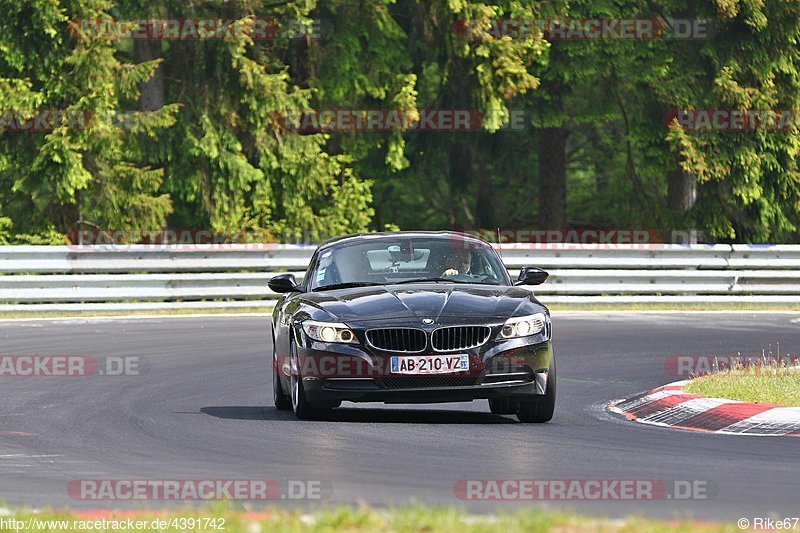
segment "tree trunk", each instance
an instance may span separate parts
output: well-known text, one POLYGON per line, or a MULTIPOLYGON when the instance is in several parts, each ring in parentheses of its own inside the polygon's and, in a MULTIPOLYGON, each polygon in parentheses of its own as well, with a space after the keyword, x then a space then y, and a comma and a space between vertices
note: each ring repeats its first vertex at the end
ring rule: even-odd
MULTIPOLYGON (((164 84, 161 66, 159 66, 152 77, 141 85, 141 92, 139 100, 139 111, 154 111, 163 107, 165 102, 164 91, 164 84)), ((157 40, 134 40, 133 43, 135 60, 139 63, 152 60, 161 57, 161 42, 157 40)))
POLYGON ((566 206, 566 144, 568 133, 564 127, 548 127, 540 130, 538 147, 539 173, 540 188, 539 193, 539 229, 564 229, 567 223, 566 206))
POLYGON ((478 178, 478 195, 476 209, 476 227, 482 229, 495 227, 496 222, 495 217, 493 185, 489 174, 486 167, 486 156, 484 152, 477 152, 478 178))
POLYGON ((680 170, 673 170, 668 173, 668 208, 677 213, 683 215, 688 213, 692 208, 696 199, 696 176, 693 174, 680 170))
POLYGON ((451 220, 462 220, 460 228, 471 228, 474 223, 474 216, 467 204, 465 196, 469 195, 468 188, 473 179, 473 160, 471 147, 465 144, 463 138, 452 142, 449 149, 449 167, 448 180, 452 201, 446 208, 451 214, 451 220), (463 218, 459 216, 458 211, 465 213, 463 218))
POLYGON ((684 221, 682 230, 673 227, 669 240, 674 243, 680 243, 693 244, 697 242, 697 233, 691 228, 686 227, 687 218, 695 203, 697 182, 696 175, 680 169, 668 171, 667 178, 668 191, 667 202, 668 208, 679 222, 684 221))

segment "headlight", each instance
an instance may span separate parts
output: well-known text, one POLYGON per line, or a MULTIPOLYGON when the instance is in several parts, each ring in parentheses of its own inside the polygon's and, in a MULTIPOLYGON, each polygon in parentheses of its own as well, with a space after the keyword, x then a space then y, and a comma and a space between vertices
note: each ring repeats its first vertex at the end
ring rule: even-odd
POLYGON ((496 340, 503 340, 529 336, 540 333, 544 330, 546 323, 546 318, 544 314, 540 313, 521 317, 511 318, 504 323, 496 340))
POLYGON ((303 330, 307 336, 314 340, 329 343, 356 343, 358 342, 353 332, 344 324, 340 323, 320 322, 311 320, 307 320, 302 323, 303 330))

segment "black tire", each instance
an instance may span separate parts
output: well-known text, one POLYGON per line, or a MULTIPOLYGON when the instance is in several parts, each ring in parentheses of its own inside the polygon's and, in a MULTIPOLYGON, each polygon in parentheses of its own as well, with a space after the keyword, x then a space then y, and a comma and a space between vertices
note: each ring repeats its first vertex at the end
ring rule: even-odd
POLYGON ((489 399, 489 405, 491 414, 504 415, 513 414, 517 413, 518 405, 510 400, 509 398, 496 398, 492 399, 489 399))
POLYGON ((292 407, 292 403, 290 397, 284 392, 280 377, 280 372, 282 371, 278 366, 278 362, 273 349, 273 370, 272 377, 273 399, 276 409, 281 410, 290 410, 292 407))
POLYGON ((545 423, 549 421, 553 418, 556 398, 556 367, 555 358, 552 354, 548 375, 548 379, 544 396, 535 400, 528 402, 521 402, 517 415, 518 421, 526 423, 545 423))
POLYGON ((324 411, 313 406, 307 401, 302 383, 302 377, 300 374, 300 367, 298 358, 292 346, 290 350, 291 352, 290 389, 290 399, 293 412, 298 419, 305 420, 313 420, 321 418, 324 413, 324 411))

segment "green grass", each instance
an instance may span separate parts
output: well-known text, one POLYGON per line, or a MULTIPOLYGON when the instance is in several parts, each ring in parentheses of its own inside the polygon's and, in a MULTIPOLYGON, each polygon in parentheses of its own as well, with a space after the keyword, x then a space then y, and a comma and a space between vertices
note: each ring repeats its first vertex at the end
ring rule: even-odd
POLYGON ((706 397, 724 398, 742 401, 789 406, 800 406, 800 367, 787 365, 779 361, 763 361, 751 366, 744 366, 740 365, 711 374, 699 377, 683 388, 686 392, 706 397))
POLYGON ((33 318, 59 318, 104 317, 149 316, 195 315, 200 314, 246 314, 258 313, 267 316, 271 315, 273 308, 268 307, 205 309, 196 308, 181 309, 148 310, 126 311, 80 311, 60 312, 38 311, 4 313, 0 304, 0 319, 33 318))
MULTIPOLYGON (((9 518, 24 521, 34 518, 38 520, 39 531, 63 531, 74 530, 72 520, 142 520, 149 523, 156 519, 187 518, 224 519, 224 532, 229 533, 294 532, 316 531, 321 532, 345 531, 352 533, 380 531, 385 532, 426 532, 493 533, 497 531, 522 532, 552 532, 565 533, 591 531, 600 531, 613 533, 720 532, 740 531, 734 524, 682 521, 660 521, 637 518, 613 520, 531 509, 495 515, 481 515, 469 514, 453 508, 412 506, 382 511, 365 508, 340 507, 312 512, 289 511, 272 509, 246 513, 233 510, 222 504, 207 508, 189 508, 181 510, 151 511, 76 512, 68 510, 8 510, 0 523, 0 531, 13 531, 8 522, 9 518), (53 525, 49 530, 43 520, 66 520, 70 522, 69 528, 63 529, 53 525)), ((197 527, 180 529, 167 527, 162 531, 219 531, 208 526, 208 522, 197 527)), ((92 531, 120 531, 109 524, 104 528, 101 523, 92 531)), ((145 531, 153 531, 149 526, 145 531)))

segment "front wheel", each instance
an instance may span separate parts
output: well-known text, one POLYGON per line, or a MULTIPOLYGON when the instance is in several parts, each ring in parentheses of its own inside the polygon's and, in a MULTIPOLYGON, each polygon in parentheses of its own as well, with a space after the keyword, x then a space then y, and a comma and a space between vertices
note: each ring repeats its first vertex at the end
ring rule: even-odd
POLYGON ((500 415, 514 414, 518 411, 518 406, 508 398, 495 398, 489 400, 490 413, 500 415))
POLYGON ((273 352, 273 372, 272 376, 273 400, 276 409, 281 410, 288 410, 292 408, 292 403, 289 396, 284 392, 280 377, 280 373, 283 370, 278 366, 279 364, 277 358, 273 352))
POLYGON ((545 423, 552 419, 554 412, 556 396, 556 368, 555 359, 552 354, 549 369, 547 383, 544 396, 535 400, 527 402, 521 402, 517 415, 518 421, 528 423, 545 423))
POLYGON ((303 420, 311 420, 320 418, 323 413, 323 411, 313 406, 307 401, 302 383, 302 377, 300 374, 300 366, 299 359, 293 348, 290 362, 291 366, 290 374, 291 398, 291 403, 292 409, 296 417, 303 420))

